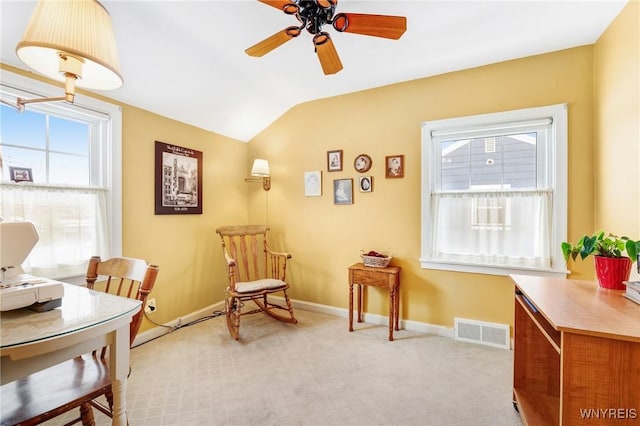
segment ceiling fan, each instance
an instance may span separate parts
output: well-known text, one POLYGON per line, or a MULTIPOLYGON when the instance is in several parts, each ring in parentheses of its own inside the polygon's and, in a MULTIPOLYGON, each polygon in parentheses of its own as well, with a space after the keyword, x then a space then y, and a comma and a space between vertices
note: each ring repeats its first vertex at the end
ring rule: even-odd
POLYGON ((383 15, 348 13, 334 13, 339 0, 257 0, 263 3, 278 9, 289 15, 293 15, 300 21, 300 26, 290 26, 261 41, 245 50, 248 55, 258 57, 265 55, 286 42, 300 35, 305 28, 313 37, 313 43, 325 75, 334 74, 342 70, 343 66, 333 43, 328 33, 321 30, 323 25, 330 24, 336 31, 393 39, 399 39, 406 30, 406 17, 383 15))

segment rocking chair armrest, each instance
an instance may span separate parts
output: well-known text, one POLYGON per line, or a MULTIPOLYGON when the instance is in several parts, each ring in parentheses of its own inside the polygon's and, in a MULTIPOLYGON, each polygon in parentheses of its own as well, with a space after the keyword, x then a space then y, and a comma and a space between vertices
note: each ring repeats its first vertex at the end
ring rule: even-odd
POLYGON ((283 257, 287 259, 291 259, 292 257, 292 255, 288 253, 284 252, 277 252, 272 250, 267 246, 265 246, 268 254, 272 256, 274 256, 283 257))
POLYGON ((228 251, 224 250, 224 254, 226 262, 228 267, 231 267, 236 265, 236 263, 235 259, 230 256, 227 252, 228 251))

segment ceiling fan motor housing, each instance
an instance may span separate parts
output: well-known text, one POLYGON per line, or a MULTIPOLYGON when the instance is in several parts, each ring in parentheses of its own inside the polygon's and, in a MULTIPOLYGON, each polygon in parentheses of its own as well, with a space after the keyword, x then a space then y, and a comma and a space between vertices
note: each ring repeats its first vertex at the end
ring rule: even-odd
POLYGON ((336 2, 328 0, 297 0, 296 3, 298 6, 299 10, 295 17, 304 25, 309 33, 314 34, 319 34, 322 30, 322 26, 328 23, 331 23, 335 12, 336 2))

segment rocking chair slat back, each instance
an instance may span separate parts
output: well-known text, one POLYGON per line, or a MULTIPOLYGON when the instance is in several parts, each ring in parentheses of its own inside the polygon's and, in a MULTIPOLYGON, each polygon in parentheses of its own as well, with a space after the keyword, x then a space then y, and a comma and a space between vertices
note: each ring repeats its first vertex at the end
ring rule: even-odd
POLYGON ((230 257, 236 262, 232 267, 235 282, 246 282, 269 277, 278 277, 278 275, 273 275, 272 270, 267 268, 267 251, 266 234, 269 228, 263 225, 249 225, 245 226, 225 226, 218 228, 218 233, 221 237, 223 250, 228 250, 230 257))

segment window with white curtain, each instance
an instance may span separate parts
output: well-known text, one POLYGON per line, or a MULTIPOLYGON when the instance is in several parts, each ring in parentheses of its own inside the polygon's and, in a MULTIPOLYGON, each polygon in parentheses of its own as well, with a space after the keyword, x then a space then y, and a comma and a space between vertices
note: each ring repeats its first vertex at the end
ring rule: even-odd
POLYGON ((566 239, 567 195, 567 105, 561 104, 550 106, 426 122, 422 126, 422 243, 421 264, 423 268, 504 275, 527 271, 550 276, 567 274, 561 250, 561 242, 566 239))
MULTIPOLYGON (((78 95, 74 104, 62 102, 30 104, 21 112, 3 103, 0 112, 0 165, 1 169, 0 217, 5 221, 31 221, 39 233, 39 240, 23 267, 26 272, 34 275, 60 279, 84 276, 88 259, 95 254, 107 258, 121 254, 121 158, 121 112, 118 106, 78 95)), ((3 71, 0 92, 3 101, 14 104, 16 97, 32 98, 47 96, 59 96, 61 89, 14 74, 3 71)))

